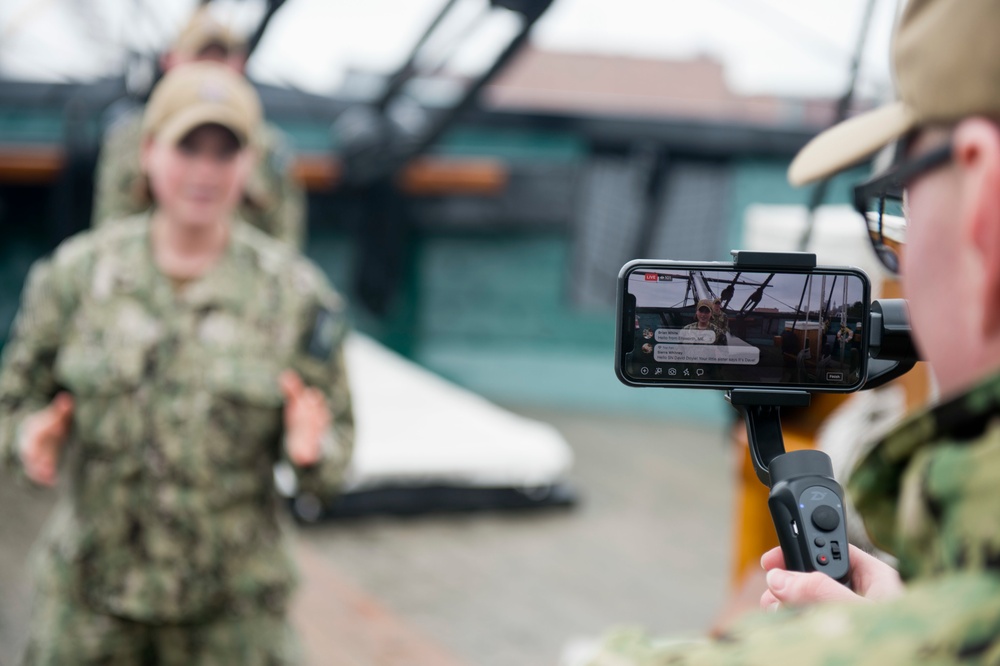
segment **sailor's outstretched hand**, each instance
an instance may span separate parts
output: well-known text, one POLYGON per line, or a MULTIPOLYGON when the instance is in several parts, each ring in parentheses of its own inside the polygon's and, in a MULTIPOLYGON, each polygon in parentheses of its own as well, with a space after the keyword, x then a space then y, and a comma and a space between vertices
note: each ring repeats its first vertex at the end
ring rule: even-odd
POLYGON ((71 428, 74 404, 70 393, 62 392, 54 397, 47 407, 26 417, 20 431, 19 452, 26 476, 35 483, 46 486, 51 486, 55 484, 60 453, 71 428))
POLYGON ((331 416, 323 393, 317 389, 306 385, 295 371, 287 370, 280 375, 279 382, 285 398, 284 417, 286 452, 292 463, 298 466, 308 466, 318 463, 322 456, 322 439, 331 423, 331 416))

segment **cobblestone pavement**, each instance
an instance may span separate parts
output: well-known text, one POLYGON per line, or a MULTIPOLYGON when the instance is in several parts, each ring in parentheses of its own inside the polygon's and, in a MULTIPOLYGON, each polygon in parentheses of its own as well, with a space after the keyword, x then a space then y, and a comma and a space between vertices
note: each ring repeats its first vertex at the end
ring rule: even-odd
MULTIPOLYGON (((582 498, 574 509, 370 519, 336 522, 296 530, 303 585, 293 615, 311 664, 342 664, 346 666, 468 666, 555 665, 564 649, 575 640, 595 638, 610 627, 623 624, 644 626, 658 633, 701 633, 708 625, 726 593, 733 460, 722 422, 693 427, 668 422, 557 412, 531 412, 526 415, 552 423, 566 436, 577 458, 571 482, 582 498)), ((46 495, 12 488, 8 478, 0 482, 0 498, 6 509, 0 523, 0 665, 10 664, 26 625, 28 549, 52 500, 46 495)))
POLYGON ((300 535, 321 557, 425 635, 471 665, 490 666, 556 663, 563 648, 573 639, 598 636, 613 625, 632 624, 667 633, 704 631, 720 605, 728 582, 732 458, 720 423, 694 429, 669 423, 562 413, 529 413, 558 427, 575 451, 576 463, 572 481, 583 501, 572 510, 368 520, 329 524, 304 530, 300 535))

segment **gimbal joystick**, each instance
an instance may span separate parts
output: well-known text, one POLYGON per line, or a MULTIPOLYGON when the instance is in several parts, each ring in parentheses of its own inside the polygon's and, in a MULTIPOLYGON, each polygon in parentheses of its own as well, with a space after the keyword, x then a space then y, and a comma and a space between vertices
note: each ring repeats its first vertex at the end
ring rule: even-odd
POLYGON ((804 450, 783 454, 772 460, 770 465, 771 491, 768 503, 788 569, 800 571, 821 571, 847 585, 850 575, 843 492, 834 479, 830 458, 820 451, 804 450))

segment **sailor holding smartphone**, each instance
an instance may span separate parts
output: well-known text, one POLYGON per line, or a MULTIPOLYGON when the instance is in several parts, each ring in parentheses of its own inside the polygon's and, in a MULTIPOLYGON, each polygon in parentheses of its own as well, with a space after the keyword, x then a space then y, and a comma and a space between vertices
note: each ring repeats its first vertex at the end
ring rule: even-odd
MULTIPOLYGON (((1000 657, 1000 4, 993 0, 910 0, 895 31, 893 51, 900 100, 849 120, 822 134, 803 149, 790 167, 789 178, 796 185, 819 180, 862 161, 895 142, 895 161, 884 171, 855 188, 855 199, 876 252, 887 269, 900 272, 914 338, 924 358, 930 362, 942 396, 938 404, 898 425, 861 459, 847 485, 874 544, 899 558, 899 572, 852 547, 852 590, 822 574, 785 571, 779 549, 762 557, 769 588, 761 599, 762 606, 778 611, 744 621, 718 640, 685 643, 658 641, 635 633, 612 635, 590 663, 597 666, 672 664, 995 664, 1000 657), (891 226, 881 213, 906 194, 906 223, 899 219, 893 239, 883 231, 891 226), (898 256, 900 223, 908 235, 898 256), (960 294, 963 306, 957 313, 950 305, 960 294)), ((683 603, 683 599, 665 599, 664 603, 683 603)))

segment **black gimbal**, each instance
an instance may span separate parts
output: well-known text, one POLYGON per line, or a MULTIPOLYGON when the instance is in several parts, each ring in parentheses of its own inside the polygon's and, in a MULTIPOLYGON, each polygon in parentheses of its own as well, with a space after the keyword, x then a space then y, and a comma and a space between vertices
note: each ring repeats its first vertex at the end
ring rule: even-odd
MULTIPOLYGON (((798 571, 820 571, 847 585, 850 577, 843 490, 833 477, 832 462, 827 454, 813 450, 785 452, 780 423, 780 407, 808 406, 811 394, 805 390, 732 389, 727 392, 727 399, 743 416, 746 424, 752 462, 759 480, 771 489, 768 503, 787 569, 798 571)), ((906 303, 903 299, 873 300, 866 333, 869 337, 868 375, 862 390, 877 387, 909 371, 919 358, 911 338, 906 303)), ((816 268, 816 255, 807 253, 774 253, 733 251, 734 265, 740 269, 816 268)))

